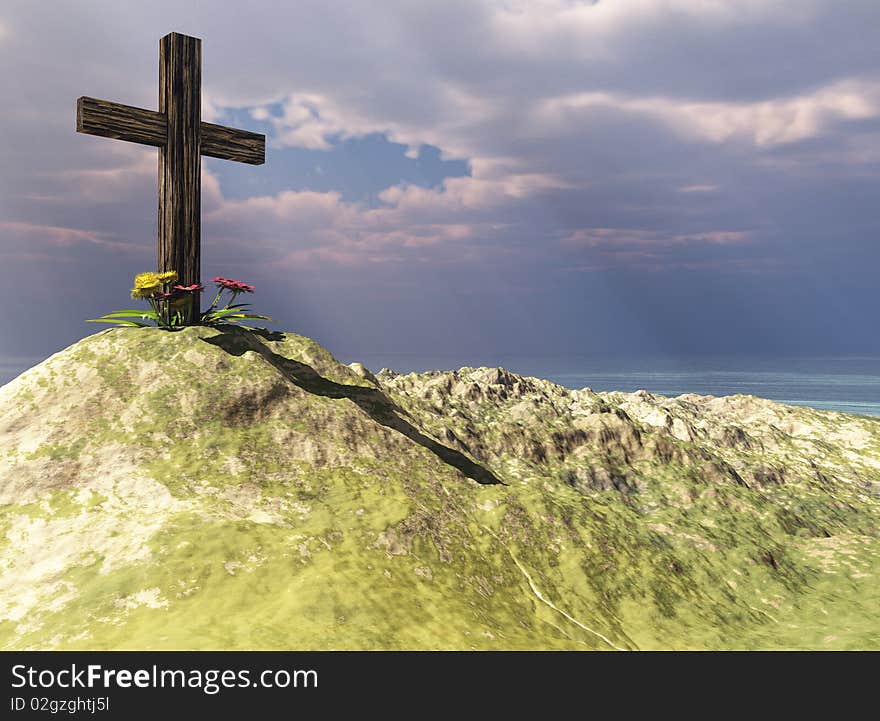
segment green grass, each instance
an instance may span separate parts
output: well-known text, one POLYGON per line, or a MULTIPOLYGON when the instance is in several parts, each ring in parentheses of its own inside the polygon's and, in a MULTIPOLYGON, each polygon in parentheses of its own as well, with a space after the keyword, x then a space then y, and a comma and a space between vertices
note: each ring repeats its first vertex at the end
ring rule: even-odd
MULTIPOLYGON (((802 442, 782 434, 775 445, 750 451, 667 441, 680 460, 663 461, 651 453, 651 429, 614 413, 614 396, 586 398, 583 417, 566 416, 571 399, 564 390, 536 384, 534 411, 511 419, 520 398, 406 395, 402 381, 392 397, 441 441, 448 427, 509 485, 479 486, 424 448, 376 421, 353 401, 310 393, 290 382, 240 337, 229 353, 208 342, 218 330, 120 329, 90 337, 62 354, 18 393, 19 402, 60 411, 35 450, 8 449, 7 462, 36 501, 0 505, 0 558, 10 591, 32 593, 35 599, 26 617, 2 620, 4 592, 0 586, 0 648, 132 649, 341 649, 880 648, 877 501, 864 483, 837 479, 832 468, 846 462, 837 445, 817 439, 825 457, 822 474, 797 459, 802 442), (782 485, 739 484, 725 474, 705 475, 706 463, 732 463, 744 477, 768 462, 784 466, 789 476, 782 485), (66 534, 64 566, 44 571, 27 558, 43 541, 40 533, 66 534), (627 490, 601 490, 571 482, 598 465, 626 476, 627 490), (562 452, 556 446, 582 427, 608 433, 562 452), (90 381, 78 384, 70 379, 88 370, 90 381), (139 548, 128 546, 150 528, 139 548), (518 452, 542 446, 546 454, 518 452), (132 471, 115 477, 115 465, 132 471)), ((272 352, 308 365, 335 384, 366 384, 312 340, 288 334, 283 340, 262 340, 272 352)), ((802 411, 824 423, 828 416, 802 411)))

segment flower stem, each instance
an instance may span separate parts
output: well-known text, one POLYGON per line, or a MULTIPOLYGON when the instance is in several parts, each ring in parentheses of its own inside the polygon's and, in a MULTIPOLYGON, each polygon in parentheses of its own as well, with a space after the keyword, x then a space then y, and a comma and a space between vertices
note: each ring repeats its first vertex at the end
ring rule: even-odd
POLYGON ((223 289, 224 288, 220 287, 217 292, 215 297, 206 313, 213 311, 216 307, 216 306, 220 299, 223 289))
POLYGON ((147 298, 147 299, 150 306, 152 310, 156 315, 156 322, 155 320, 157 326, 161 326, 161 318, 160 313, 155 300, 151 297, 147 298))

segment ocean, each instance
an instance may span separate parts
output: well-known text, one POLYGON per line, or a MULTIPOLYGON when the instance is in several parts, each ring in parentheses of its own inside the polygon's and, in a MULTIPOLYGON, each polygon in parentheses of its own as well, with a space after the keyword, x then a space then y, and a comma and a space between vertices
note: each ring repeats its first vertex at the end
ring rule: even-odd
POLYGON ((721 358, 703 357, 687 359, 653 358, 629 358, 496 356, 471 359, 379 354, 358 359, 374 371, 384 366, 400 372, 419 371, 437 368, 454 368, 463 364, 501 366, 519 374, 545 378, 572 389, 588 387, 596 391, 618 391, 633 392, 640 389, 668 396, 692 393, 717 396, 747 394, 791 404, 858 414, 880 416, 880 357, 810 358, 721 358))
MULTIPOLYGON (((457 368, 466 365, 502 366, 516 373, 545 378, 572 389, 589 387, 596 391, 616 390, 630 392, 642 389, 669 396, 691 393, 719 396, 737 394, 750 394, 786 403, 867 415, 880 416, 880 357, 806 358, 715 358, 705 357, 686 359, 654 358, 620 359, 572 356, 561 357, 513 356, 504 355, 465 357, 460 355, 362 354, 355 358, 339 358, 345 362, 357 360, 375 372, 384 366, 402 372, 457 368)), ((0 358, 0 384, 4 384, 42 359, 38 358, 0 358)))

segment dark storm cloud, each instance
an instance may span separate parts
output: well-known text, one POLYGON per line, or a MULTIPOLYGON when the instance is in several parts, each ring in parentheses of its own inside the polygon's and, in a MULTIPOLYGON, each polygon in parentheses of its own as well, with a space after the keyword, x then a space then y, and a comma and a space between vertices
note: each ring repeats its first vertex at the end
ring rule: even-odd
MULTIPOLYGON (((151 264, 155 249, 155 150, 73 134, 73 102, 81 93, 155 108, 157 39, 171 29, 204 37, 204 117, 269 127, 269 159, 341 152, 355 140, 382 136, 411 150, 428 144, 470 167, 470 175, 389 185, 372 204, 351 197, 352 180, 303 192, 302 171, 271 166, 272 191, 255 194, 233 180, 259 168, 203 177, 203 240, 206 274, 235 272, 260 282, 260 298, 288 323, 355 354, 378 346, 468 353, 475 348, 590 350, 601 347, 690 351, 880 349, 874 326, 873 274, 879 260, 876 203, 880 165, 880 68, 874 35, 880 23, 880 5, 872 1, 647 0, 458 2, 248 3, 246 12, 228 3, 6 2, 0 12, 0 60, 8 70, 0 78, 5 104, 0 111, 0 275, 13 310, 1 322, 0 337, 12 356, 55 348, 90 330, 79 320, 123 303, 129 276, 151 264)), ((384 178, 393 157, 377 153, 351 172, 384 178)))

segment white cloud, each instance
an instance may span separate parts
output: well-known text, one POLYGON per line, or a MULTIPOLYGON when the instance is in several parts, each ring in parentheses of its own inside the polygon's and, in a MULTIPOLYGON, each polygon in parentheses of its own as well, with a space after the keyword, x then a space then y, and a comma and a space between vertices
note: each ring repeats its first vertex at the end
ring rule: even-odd
POLYGON ((792 142, 818 136, 834 121, 872 118, 880 115, 880 83, 859 81, 842 81, 801 96, 756 102, 682 102, 660 97, 642 98, 606 93, 582 93, 545 100, 535 110, 534 125, 548 133, 562 125, 588 121, 590 110, 605 109, 648 116, 664 123, 684 138, 694 137, 715 142, 738 140, 763 147, 792 142))
MULTIPOLYGON (((276 134, 272 137, 273 142, 281 146, 292 146, 313 149, 326 149, 330 147, 328 138, 334 134, 352 135, 351 129, 346 129, 343 119, 330 108, 327 99, 317 95, 308 95, 296 94, 287 98, 282 105, 282 117, 272 118, 276 134)), ((256 111, 259 115, 261 109, 257 107, 256 111)))
POLYGON ((813 15, 816 3, 806 0, 798 2, 798 12, 793 12, 781 2, 771 3, 763 0, 629 0, 625 2, 561 0, 508 0, 493 4, 496 9, 491 18, 492 36, 502 40, 508 48, 539 57, 558 49, 583 57, 613 57, 627 51, 616 46, 622 39, 650 29, 676 23, 701 25, 704 29, 758 23, 797 25, 813 15))
POLYGON ((570 187, 565 181, 550 174, 536 173, 518 173, 512 172, 496 178, 482 178, 477 165, 472 176, 449 178, 445 180, 441 189, 426 188, 414 185, 392 186, 378 195, 381 200, 392 205, 395 212, 412 214, 418 212, 425 212, 429 214, 486 210, 508 206, 513 202, 524 199, 539 192, 570 187))

